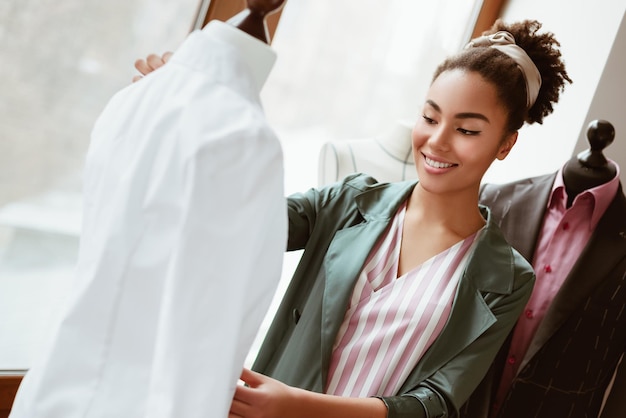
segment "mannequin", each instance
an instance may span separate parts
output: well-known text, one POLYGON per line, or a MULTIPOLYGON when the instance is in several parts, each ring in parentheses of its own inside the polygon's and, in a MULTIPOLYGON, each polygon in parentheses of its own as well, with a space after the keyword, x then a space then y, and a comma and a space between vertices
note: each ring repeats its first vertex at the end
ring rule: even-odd
POLYGON ((572 416, 598 417, 601 410, 603 418, 617 418, 626 410, 626 366, 620 360, 626 351, 626 316, 619 313, 626 308, 626 216, 626 199, 619 181, 619 166, 602 155, 602 150, 613 141, 615 132, 610 122, 598 120, 589 124, 587 135, 591 148, 571 158, 556 172, 499 185, 486 183, 481 190, 480 203, 489 206, 506 239, 532 264, 537 276, 533 293, 511 336, 502 348, 488 375, 467 403, 461 418, 510 418, 572 416))
POLYGON ((591 148, 580 153, 567 162, 563 168, 563 177, 568 197, 568 207, 570 207, 575 197, 583 191, 605 183, 614 178, 616 174, 616 168, 614 164, 608 161, 602 153, 602 150, 612 143, 615 135, 615 131, 613 127, 608 121, 602 120, 591 121, 588 127, 587 136, 591 148))
POLYGON ((113 95, 93 127, 84 170, 84 208, 80 251, 74 279, 61 316, 21 384, 12 407, 11 418, 101 418, 105 417, 226 418, 243 364, 278 286, 287 233, 282 151, 279 140, 264 118, 259 93, 277 57, 264 36, 263 17, 284 2, 273 0, 250 0, 242 31, 229 23, 213 20, 201 30, 191 32, 171 58, 170 63, 113 95))
POLYGON ((369 174, 381 182, 391 182, 415 179, 417 175, 413 158, 411 134, 414 122, 409 120, 399 120, 385 133, 379 137, 331 142, 325 143, 320 151, 319 162, 318 181, 320 187, 340 180, 350 174, 360 172, 369 174))

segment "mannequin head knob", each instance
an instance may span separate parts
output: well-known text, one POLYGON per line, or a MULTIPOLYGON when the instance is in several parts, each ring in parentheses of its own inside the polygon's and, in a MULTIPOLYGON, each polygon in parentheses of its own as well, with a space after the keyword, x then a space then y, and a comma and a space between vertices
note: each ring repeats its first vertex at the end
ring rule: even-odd
POLYGON ((579 162, 584 166, 594 169, 606 167, 608 162, 602 151, 614 141, 615 131, 613 125, 609 122, 605 120, 594 120, 588 125, 587 138, 590 145, 590 149, 582 152, 577 156, 579 162))
POLYGON ((613 142, 615 135, 615 130, 612 124, 605 120, 594 120, 588 125, 587 138, 591 149, 595 151, 601 151, 613 142))
POLYGON ((602 151, 613 141, 615 134, 614 128, 608 121, 602 120, 595 120, 588 125, 587 136, 590 146, 590 148, 573 157, 567 162, 563 168, 563 180, 565 185, 567 196, 567 207, 571 206, 576 196, 582 192, 611 181, 617 175, 617 167, 613 164, 604 156, 602 151))

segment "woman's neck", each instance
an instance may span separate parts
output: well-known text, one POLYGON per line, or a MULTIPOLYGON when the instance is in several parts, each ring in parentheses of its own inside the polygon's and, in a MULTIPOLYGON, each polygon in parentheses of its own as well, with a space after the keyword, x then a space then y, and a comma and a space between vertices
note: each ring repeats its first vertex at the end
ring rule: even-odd
POLYGON ((407 210, 413 211, 425 224, 438 224, 458 236, 464 238, 472 234, 480 229, 485 225, 485 221, 478 207, 478 193, 471 194, 467 193, 451 195, 436 194, 423 189, 418 182, 408 202, 407 210))

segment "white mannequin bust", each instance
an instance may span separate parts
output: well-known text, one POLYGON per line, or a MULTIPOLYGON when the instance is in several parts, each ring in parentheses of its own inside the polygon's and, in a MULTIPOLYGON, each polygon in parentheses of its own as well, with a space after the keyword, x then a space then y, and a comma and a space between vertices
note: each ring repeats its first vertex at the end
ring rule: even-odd
POLYGON ((323 145, 319 157, 318 182, 320 187, 340 180, 351 173, 365 173, 370 175, 381 182, 392 182, 418 178, 413 157, 411 134, 414 122, 407 120, 398 120, 390 130, 378 137, 328 142, 323 145))

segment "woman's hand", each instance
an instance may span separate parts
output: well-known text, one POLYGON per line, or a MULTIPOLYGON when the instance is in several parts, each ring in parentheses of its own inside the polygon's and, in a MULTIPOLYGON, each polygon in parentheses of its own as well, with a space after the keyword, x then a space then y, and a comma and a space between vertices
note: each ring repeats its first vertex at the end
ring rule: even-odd
POLYGON ((134 66, 142 75, 137 75, 133 77, 132 82, 136 82, 144 76, 148 74, 167 63, 173 54, 173 52, 167 51, 160 56, 156 54, 151 54, 146 57, 146 59, 140 59, 136 60, 134 66))
POLYGON ((249 370, 243 369, 240 379, 249 386, 237 386, 229 414, 229 418, 374 418, 385 418, 387 414, 387 407, 379 398, 353 398, 322 394, 292 387, 267 376, 249 370))
POLYGON ((229 418, 275 418, 290 417, 294 415, 292 411, 296 389, 286 385, 276 380, 250 370, 244 369, 239 379, 249 386, 237 386, 229 414, 229 418))

